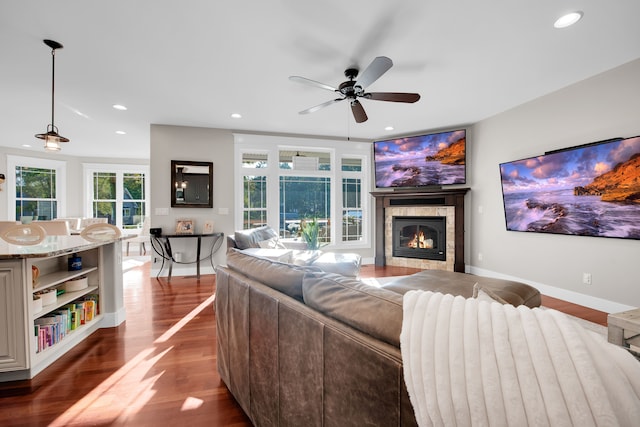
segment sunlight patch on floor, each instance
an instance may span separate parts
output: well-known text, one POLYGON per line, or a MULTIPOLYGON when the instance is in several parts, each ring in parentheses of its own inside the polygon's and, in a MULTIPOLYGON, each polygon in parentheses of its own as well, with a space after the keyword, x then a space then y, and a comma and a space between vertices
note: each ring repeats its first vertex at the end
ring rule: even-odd
MULTIPOLYGON (((95 425, 107 425, 116 421, 121 422, 131 419, 150 401, 155 394, 153 387, 157 380, 161 378, 163 372, 147 377, 154 365, 173 349, 173 345, 155 355, 159 347, 154 346, 141 351, 131 360, 72 406, 49 425, 53 427, 95 425)), ((165 343, 192 319, 205 309, 211 309, 216 294, 212 295, 186 315, 157 339, 154 344, 165 343)), ((204 403, 199 399, 190 397, 185 400, 182 407, 183 411, 196 409, 204 403)))
POLYGON ((155 346, 142 351, 134 358, 80 400, 50 424, 50 426, 89 425, 99 425, 109 423, 119 419, 127 413, 131 415, 130 407, 139 407, 150 399, 154 394, 152 387, 156 380, 160 378, 161 374, 156 375, 149 378, 145 378, 149 370, 167 353, 173 348, 171 347, 152 357, 150 356, 156 351, 155 346))
POLYGON ((183 404, 180 411, 184 411, 193 410, 197 409, 203 405, 204 401, 201 399, 193 397, 188 397, 183 404))
POLYGON ((177 323, 155 340, 154 343, 163 343, 167 341, 185 325, 202 311, 206 308, 212 306, 215 299, 215 294, 214 294, 204 301, 197 307, 184 317, 177 323))

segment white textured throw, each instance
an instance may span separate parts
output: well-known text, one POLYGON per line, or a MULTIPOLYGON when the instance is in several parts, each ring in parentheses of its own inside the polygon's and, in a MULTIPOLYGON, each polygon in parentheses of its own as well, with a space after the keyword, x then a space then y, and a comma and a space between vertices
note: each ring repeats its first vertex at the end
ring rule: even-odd
POLYGON ((400 340, 405 380, 419 426, 640 426, 640 363, 625 350, 609 343, 601 336, 582 327, 561 312, 520 307, 423 291, 410 291, 404 295, 404 316, 400 340))

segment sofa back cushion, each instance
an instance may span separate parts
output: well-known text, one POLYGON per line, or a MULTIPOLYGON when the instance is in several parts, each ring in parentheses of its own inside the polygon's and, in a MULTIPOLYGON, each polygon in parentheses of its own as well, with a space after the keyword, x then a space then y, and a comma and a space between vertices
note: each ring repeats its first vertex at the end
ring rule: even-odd
POLYGON ((356 279, 336 274, 320 272, 308 272, 304 277, 302 285, 303 296, 305 304, 324 314, 340 321, 373 337, 398 347, 403 315, 402 306, 403 295, 397 293, 365 284, 356 279))
POLYGON ((268 226, 264 226, 255 228, 243 230, 239 230, 234 233, 236 245, 238 249, 256 248, 260 247, 259 242, 273 239, 277 241, 278 235, 274 229, 268 226))
POLYGON ((231 269, 281 292, 300 301, 303 301, 302 286, 302 282, 306 271, 321 271, 313 267, 303 267, 271 260, 269 259, 248 255, 237 249, 228 249, 227 256, 227 266, 231 269))

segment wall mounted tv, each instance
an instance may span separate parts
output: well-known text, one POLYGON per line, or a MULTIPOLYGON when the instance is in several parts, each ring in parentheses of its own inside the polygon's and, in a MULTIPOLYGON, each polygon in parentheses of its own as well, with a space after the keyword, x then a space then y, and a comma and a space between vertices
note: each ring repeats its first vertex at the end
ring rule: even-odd
POLYGON ((464 184, 466 180, 466 129, 412 136, 373 142, 376 188, 407 188, 456 184, 464 184))
POLYGON ((640 136, 625 139, 619 138, 552 152, 536 157, 500 164, 500 171, 507 230, 633 239, 640 239, 640 136))

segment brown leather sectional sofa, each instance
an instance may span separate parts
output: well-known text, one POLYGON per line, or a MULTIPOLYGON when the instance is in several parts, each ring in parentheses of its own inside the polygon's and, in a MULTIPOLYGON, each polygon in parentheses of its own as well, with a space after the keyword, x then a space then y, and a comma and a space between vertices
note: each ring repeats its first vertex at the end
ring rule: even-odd
MULTIPOLYGON (((370 286, 355 279, 320 271, 312 267, 303 267, 251 256, 231 248, 227 254, 227 265, 217 268, 215 311, 217 327, 217 367, 222 379, 255 426, 415 426, 416 421, 405 387, 399 339, 402 322, 402 292, 411 289, 438 288, 441 281, 448 276, 446 272, 419 279, 406 278, 389 285, 389 289, 370 286)), ((490 287, 496 295, 532 306, 540 303, 539 293, 527 285, 510 282, 499 283, 494 280, 490 287)), ((460 289, 473 293, 476 276, 462 275, 460 289)))

